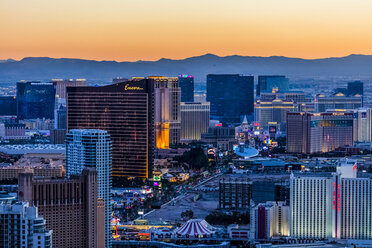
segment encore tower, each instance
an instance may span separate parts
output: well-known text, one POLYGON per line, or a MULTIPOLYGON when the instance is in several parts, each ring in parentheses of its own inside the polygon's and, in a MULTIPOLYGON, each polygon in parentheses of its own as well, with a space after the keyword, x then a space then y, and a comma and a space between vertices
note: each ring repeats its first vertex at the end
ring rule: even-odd
POLYGON ((150 79, 136 78, 119 83, 98 87, 67 87, 67 129, 100 129, 105 130, 110 134, 112 143, 112 177, 137 177, 146 178, 151 177, 152 166, 153 162, 154 136, 154 81, 150 79))

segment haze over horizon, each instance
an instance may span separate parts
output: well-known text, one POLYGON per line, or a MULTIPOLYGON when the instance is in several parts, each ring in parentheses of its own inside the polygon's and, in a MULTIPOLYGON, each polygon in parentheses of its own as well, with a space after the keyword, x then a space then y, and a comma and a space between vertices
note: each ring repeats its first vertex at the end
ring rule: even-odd
POLYGON ((358 55, 365 56, 372 56, 372 54, 359 54, 353 53, 339 56, 325 57, 313 58, 293 57, 281 55, 273 55, 263 56, 255 55, 257 56, 246 55, 234 54, 221 56, 217 54, 211 53, 204 53, 206 54, 194 55, 196 56, 191 56, 180 58, 170 58, 164 57, 156 59, 150 60, 133 60, 135 61, 123 60, 103 59, 102 60, 98 59, 91 59, 75 57, 61 57, 39 56, 35 56, 23 57, 19 59, 9 58, 2 58, 1 57, 0 62, 3 62, 8 60, 21 61, 24 59, 31 58, 39 58, 62 59, 70 59, 98 61, 99 62, 108 61, 119 62, 117 63, 126 62, 156 62, 163 59, 176 61, 179 60, 184 60, 188 59, 193 58, 203 57, 208 55, 222 58, 238 56, 237 57, 267 58, 276 57, 281 57, 293 59, 314 60, 324 59, 339 58, 343 58, 355 55, 358 56, 358 55))
POLYGON ((372 28, 371 1, 359 0, 354 1, 340 0, 316 0, 309 2, 290 0, 266 0, 262 1, 238 0, 207 0, 199 1, 195 0, 185 1, 163 0, 154 1, 146 0, 110 0, 106 1, 90 0, 74 1, 20 0, 14 1, 0 0, 0 35, 2 39, 0 46, 0 59, 18 59, 30 57, 77 58, 99 60, 132 61, 155 61, 162 58, 179 59, 210 53, 225 56, 233 54, 244 56, 283 56, 309 59, 346 56, 350 54, 372 54, 372 28))

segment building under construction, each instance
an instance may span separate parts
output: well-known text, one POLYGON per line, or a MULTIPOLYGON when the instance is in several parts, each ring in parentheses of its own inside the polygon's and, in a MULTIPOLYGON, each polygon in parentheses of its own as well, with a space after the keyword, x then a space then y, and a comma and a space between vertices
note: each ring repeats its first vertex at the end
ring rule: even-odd
POLYGON ((247 178, 239 178, 235 179, 229 178, 224 178, 219 181, 219 208, 224 209, 236 209, 247 208, 250 206, 250 202, 252 198, 252 182, 247 178))

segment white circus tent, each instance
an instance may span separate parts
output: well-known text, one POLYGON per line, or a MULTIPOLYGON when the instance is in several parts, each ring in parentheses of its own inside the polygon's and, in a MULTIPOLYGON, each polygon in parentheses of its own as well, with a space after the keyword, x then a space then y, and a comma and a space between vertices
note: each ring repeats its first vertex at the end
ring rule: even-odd
POLYGON ((191 219, 185 223, 179 228, 174 231, 175 237, 182 238, 180 237, 193 238, 202 238, 211 237, 216 231, 216 229, 204 220, 198 219, 191 219))

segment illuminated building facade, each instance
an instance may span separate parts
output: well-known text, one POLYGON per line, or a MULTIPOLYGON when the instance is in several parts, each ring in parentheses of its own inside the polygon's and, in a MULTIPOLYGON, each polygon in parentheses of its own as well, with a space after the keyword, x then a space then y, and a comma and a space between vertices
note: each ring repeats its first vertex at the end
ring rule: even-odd
POLYGON ((280 129, 285 129, 286 117, 287 112, 295 111, 297 110, 297 106, 293 101, 289 101, 283 100, 276 98, 275 100, 269 101, 257 100, 254 106, 255 110, 255 121, 261 124, 259 125, 264 128, 269 126, 269 123, 275 123, 283 127, 280 129))
POLYGON ((113 177, 136 177, 147 178, 151 177, 153 161, 154 137, 154 81, 150 79, 136 78, 116 84, 98 87, 67 87, 67 129, 97 129, 106 130, 111 137, 112 147, 112 173, 113 177))
POLYGON ((178 77, 179 83, 179 85, 181 89, 181 102, 194 102, 194 77, 190 75, 183 74, 178 77))
POLYGON ((244 76, 237 74, 209 74, 207 77, 207 101, 210 102, 210 112, 211 120, 218 120, 222 123, 226 124, 227 123, 233 124, 234 123, 240 124, 245 115, 250 116, 254 111, 254 76, 244 76))
POLYGON ((96 248, 105 247, 104 224, 99 222, 99 214, 104 215, 104 212, 100 211, 102 206, 98 198, 98 178, 95 168, 85 168, 81 175, 76 175, 69 179, 55 179, 36 177, 31 173, 21 173, 18 178, 19 182, 18 196, 20 201, 27 201, 30 205, 38 208, 39 214, 45 218, 47 228, 53 231, 53 236, 52 243, 55 248, 75 247, 96 248))
POLYGON ((355 160, 342 159, 337 167, 337 172, 329 176, 318 177, 299 175, 291 175, 291 194, 290 198, 291 218, 290 228, 292 237, 317 239, 322 238, 368 240, 372 240, 372 215, 370 214, 372 210, 372 180, 369 178, 356 178, 357 165, 355 160))
POLYGON ((316 112, 324 112, 331 109, 341 109, 345 110, 356 109, 362 107, 362 97, 361 95, 357 96, 346 96, 341 93, 339 93, 332 96, 326 96, 322 94, 318 94, 316 97, 315 102, 315 106, 316 112))
POLYGON ((290 234, 292 237, 303 238, 311 238, 324 239, 332 237, 332 195, 333 191, 332 180, 332 176, 326 177, 315 177, 293 176, 293 173, 290 180, 290 211, 291 215, 290 220, 290 234))
POLYGON ((332 112, 318 113, 296 112, 289 112, 287 115, 287 152, 292 153, 300 153, 307 154, 333 151, 340 147, 349 146, 353 146, 353 112, 332 112))
POLYGON ((104 201, 105 209, 105 233, 106 247, 110 247, 110 237, 111 232, 110 225, 111 213, 110 194, 112 186, 111 175, 111 166, 112 162, 111 153, 111 143, 110 136, 107 131, 91 129, 71 129, 66 136, 66 172, 68 179, 73 175, 80 175, 85 167, 95 168, 98 175, 98 197, 104 201))
POLYGON ((284 202, 277 201, 275 202, 267 202, 263 204, 259 204, 255 207, 251 209, 251 237, 256 240, 267 240, 273 237, 278 237, 289 236, 289 217, 290 213, 289 209, 289 205, 285 205, 284 202))
POLYGON ((6 247, 35 247, 52 248, 52 230, 46 230, 45 225, 45 220, 39 212, 38 214, 38 208, 31 206, 26 202, 19 202, 12 204, 0 204, 0 246, 5 248, 6 247))
POLYGON ((181 102, 181 140, 201 140, 201 134, 208 131, 210 116, 210 103, 208 102, 199 103, 189 102, 181 102))
POLYGON ((169 149, 169 146, 180 143, 180 135, 181 123, 180 106, 181 90, 178 84, 178 77, 173 77, 153 76, 148 78, 154 81, 155 107, 155 122, 156 144, 156 148, 161 149, 169 149))
POLYGON ((54 118, 55 100, 55 89, 53 83, 27 82, 22 82, 17 82, 17 115, 18 119, 35 119, 39 118, 52 119, 54 118))
POLYGON ((362 108, 354 110, 354 114, 353 133, 353 137, 354 142, 371 142, 372 140, 372 109, 370 108, 362 108))
POLYGON ((278 75, 260 75, 262 76, 258 76, 258 84, 256 90, 256 96, 260 96, 263 93, 274 93, 278 91, 280 92, 283 91, 288 91, 289 87, 289 79, 284 76, 278 75))
POLYGON ((298 104, 310 102, 313 100, 311 98, 307 97, 305 93, 301 91, 289 91, 285 92, 274 92, 276 93, 269 92, 261 93, 259 99, 263 101, 271 101, 276 99, 276 98, 287 101, 292 101, 297 104, 298 104))

